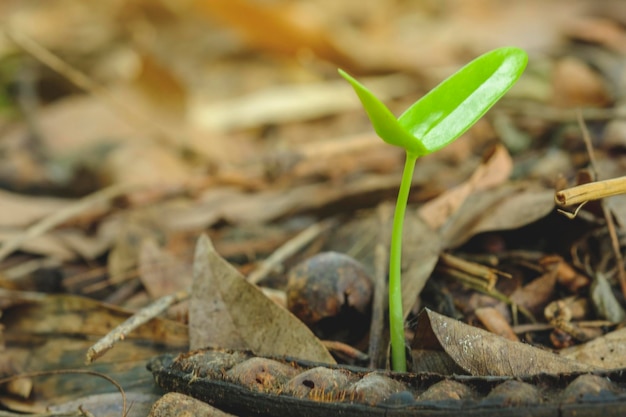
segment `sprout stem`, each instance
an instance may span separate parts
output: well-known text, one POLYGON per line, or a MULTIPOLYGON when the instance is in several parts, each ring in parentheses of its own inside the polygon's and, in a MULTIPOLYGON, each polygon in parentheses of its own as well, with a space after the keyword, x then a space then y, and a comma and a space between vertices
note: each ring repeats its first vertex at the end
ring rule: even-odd
POLYGON ((417 157, 412 155, 407 152, 399 191, 394 214, 390 247, 389 280, 389 309, 391 354, 392 370, 399 372, 406 372, 406 362, 403 307, 402 302, 401 271, 401 257, 402 247, 403 225, 404 218, 415 165, 417 157))

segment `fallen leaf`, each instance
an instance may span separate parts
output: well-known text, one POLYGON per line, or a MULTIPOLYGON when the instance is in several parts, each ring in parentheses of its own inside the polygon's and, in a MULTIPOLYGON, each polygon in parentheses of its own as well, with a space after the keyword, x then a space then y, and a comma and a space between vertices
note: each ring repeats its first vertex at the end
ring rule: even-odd
POLYGON ((114 183, 140 184, 163 187, 178 185, 182 183, 188 183, 191 176, 191 171, 184 161, 175 154, 171 149, 152 143, 136 143, 118 147, 111 151, 103 161, 100 168, 101 174, 114 183))
POLYGON ((544 373, 555 374, 560 373, 593 371, 594 367, 569 360, 547 351, 522 343, 511 341, 486 331, 466 324, 426 309, 420 315, 414 339, 411 346, 413 350, 442 351, 459 367, 469 374, 476 376, 515 376, 534 375, 544 373))
POLYGON ((148 240, 158 241, 162 240, 163 234, 159 223, 154 216, 149 210, 136 210, 123 218, 122 223, 116 230, 116 235, 114 244, 109 254, 107 261, 107 266, 111 282, 122 282, 128 278, 129 274, 137 267, 141 245, 143 241, 148 240))
MULTIPOLYGON (((599 44, 611 50, 621 53, 626 53, 626 32, 621 24, 615 20, 612 14, 611 18, 590 16, 581 17, 577 19, 573 19, 565 28, 565 34, 574 39, 591 44, 599 44)), ((608 13, 608 10, 603 11, 608 13)))
POLYGON ((0 212, 3 214, 0 217, 0 227, 6 228, 9 227, 25 227, 30 225, 36 221, 52 213, 66 208, 75 201, 72 200, 47 197, 34 197, 22 195, 3 190, 0 190, 0 212))
POLYGON ((334 359, 309 329, 289 312, 269 299, 255 286, 251 284, 235 269, 217 253, 208 237, 204 234, 198 241, 194 263, 194 279, 190 310, 190 328, 191 350, 211 345, 227 348, 240 348, 241 345, 261 356, 290 356, 308 360, 326 363, 335 363, 334 359))
POLYGON ((549 214, 554 209, 554 190, 539 188, 528 183, 517 183, 509 182, 497 187, 475 193, 468 197, 463 205, 441 230, 445 247, 450 248, 459 246, 478 233, 490 231, 511 230, 531 223, 549 214))
POLYGON ((102 417, 117 417, 123 414, 127 417, 144 417, 148 415, 152 406, 161 396, 155 393, 143 393, 130 391, 126 393, 126 402, 133 405, 126 410, 123 411, 121 398, 119 393, 111 393, 88 395, 49 407, 49 411, 58 415, 66 414, 70 415, 80 408, 87 410, 95 416, 102 417))
POLYGON ((436 229, 443 225, 450 216, 456 212, 467 198, 475 191, 488 189, 500 184, 507 180, 513 168, 513 162, 505 147, 501 145, 497 145, 481 164, 477 168, 468 180, 459 185, 448 190, 434 199, 423 205, 419 212, 421 216, 424 220, 431 228, 436 229))
MULTIPOLYGON (((4 327, 2 337, 6 342, 6 349, 1 352, 11 359, 15 373, 64 369, 84 369, 85 352, 93 344, 94 339, 105 335, 132 315, 129 311, 83 297, 68 295, 49 295, 0 289, 0 304, 3 309, 0 325, 4 327)), ((119 382, 126 391, 135 390, 146 393, 152 388, 154 383, 145 369, 148 358, 166 352, 179 352, 188 349, 188 330, 186 326, 176 322, 159 318, 155 318, 137 329, 100 359, 94 370, 104 373, 119 382)), ((34 388, 28 400, 11 403, 23 410, 44 410, 52 404, 62 404, 80 397, 108 392, 116 392, 116 405, 120 402, 118 390, 104 379, 86 375, 67 374, 33 378, 34 388)))
POLYGON ((489 332, 493 333, 515 342, 519 342, 519 339, 502 313, 497 309, 493 307, 481 307, 475 310, 475 313, 477 317, 489 332))
POLYGON ((138 255, 139 271, 139 277, 144 287, 152 299, 156 299, 160 297, 168 295, 184 289, 191 285, 191 268, 184 262, 178 259, 166 250, 160 247, 153 238, 147 238, 140 242, 138 255))
POLYGON ((583 344, 564 349, 558 352, 560 356, 591 366, 606 369, 618 369, 626 367, 626 328, 622 328, 583 344))
POLYGON ((534 279, 520 288, 515 289, 510 298, 513 302, 523 307, 536 317, 542 314, 544 309, 553 298, 556 290, 557 277, 554 271, 549 271, 534 279))
POLYGON ((590 296, 598 315, 614 323, 622 323, 626 317, 626 313, 615 296, 611 285, 607 279, 602 273, 598 272, 595 276, 594 280, 591 285, 591 291, 590 296))
POLYGON ((200 1, 192 2, 193 13, 199 16, 204 16, 224 22, 240 33, 247 42, 268 51, 295 55, 305 49, 310 51, 318 56, 336 63, 351 67, 355 66, 353 59, 340 49, 333 41, 332 34, 320 19, 321 15, 299 12, 294 8, 290 9, 278 4, 261 3, 248 0, 214 0, 210 2, 200 1))
POLYGON ((586 64, 580 60, 570 57, 566 57, 557 61, 553 73, 553 104, 558 107, 574 108, 583 107, 603 107, 609 105, 612 101, 604 80, 599 74, 595 72, 586 64))
POLYGON ((431 275, 437 263, 441 247, 441 239, 438 233, 432 230, 421 218, 417 212, 406 214, 404 226, 404 230, 402 254, 402 300, 405 319, 411 311, 427 281, 431 275))
MULTIPOLYGON (((213 132, 226 132, 248 128, 265 126, 269 124, 280 124, 313 119, 336 114, 347 110, 358 109, 360 105, 350 86, 341 79, 309 84, 274 87, 229 100, 213 101, 205 104, 201 96, 193 101, 189 113, 189 119, 193 126, 213 132)), ((405 94, 413 89, 415 84, 410 78, 400 75, 392 75, 363 80, 376 93, 381 100, 387 100, 405 94)))
POLYGON ((398 179, 396 174, 377 175, 365 174, 349 182, 343 182, 332 187, 325 183, 309 184, 287 189, 271 189, 252 194, 230 187, 211 188, 197 201, 175 201, 165 204, 161 209, 160 217, 162 223, 170 230, 193 230, 207 227, 221 219, 233 224, 247 223, 251 224, 267 222, 298 213, 318 211, 331 212, 335 210, 347 210, 351 207, 362 208, 372 205, 381 198, 395 195, 398 179))
MULTIPOLYGON (((89 236, 82 229, 69 228, 58 230, 42 235, 31 238, 24 242, 19 246, 19 250, 27 253, 39 255, 62 261, 71 261, 80 258, 88 260, 92 260, 101 255, 110 247, 111 241, 100 236, 89 236)), ((17 239, 24 235, 24 231, 21 230, 17 231, 8 230, 0 232, 0 241, 7 242, 17 239)))

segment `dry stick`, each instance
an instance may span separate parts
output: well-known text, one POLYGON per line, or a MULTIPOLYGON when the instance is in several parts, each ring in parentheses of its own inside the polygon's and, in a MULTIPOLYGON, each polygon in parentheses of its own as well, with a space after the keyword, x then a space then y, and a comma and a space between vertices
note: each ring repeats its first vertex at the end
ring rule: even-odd
POLYGON ((148 306, 142 309, 112 330, 105 336, 88 349, 86 356, 86 364, 90 364, 113 347, 115 343, 123 339, 134 330, 159 315, 173 305, 189 298, 191 292, 188 288, 160 298, 148 306))
POLYGON ((387 288, 387 279, 388 249, 383 243, 378 243, 375 247, 374 255, 375 257, 375 264, 374 291, 372 303, 372 315, 370 329, 370 344, 368 352, 369 360, 369 367, 375 369, 382 369, 386 368, 387 356, 389 345, 389 339, 385 331, 385 326, 388 295, 387 288))
POLYGON ((377 241, 374 251, 374 291, 372 301, 372 313, 370 327, 369 347, 368 351, 369 361, 369 367, 376 369, 383 369, 387 367, 387 360, 389 348, 389 331, 384 327, 388 322, 388 318, 386 314, 388 310, 388 258, 390 239, 391 220, 393 215, 393 206, 386 203, 379 205, 376 211, 378 223, 377 241))
POLYGON ((87 196, 82 198, 69 206, 59 211, 52 213, 36 222, 22 233, 14 238, 7 241, 0 247, 0 262, 27 241, 33 238, 41 235, 53 229, 59 225, 84 212, 93 206, 97 205, 115 198, 137 187, 137 185, 131 184, 118 184, 100 190, 87 196))
POLYGON ((555 194, 555 202, 561 206, 565 206, 578 204, 626 193, 626 176, 616 178, 588 183, 569 188, 559 191, 555 194))
POLYGON ((256 284, 266 277, 270 273, 282 264, 284 260, 296 253, 304 246, 337 223, 334 219, 328 219, 314 224, 308 227, 277 249, 267 258, 248 276, 248 281, 253 284, 256 284))
POLYGON ((127 413, 127 401, 125 391, 119 383, 112 378, 102 373, 90 370, 76 369, 60 369, 62 370, 41 371, 29 372, 15 375, 3 378, 0 379, 0 385, 19 379, 63 374, 83 374, 95 376, 105 379, 118 389, 122 397, 122 417, 126 417, 127 413))
POLYGON ((103 101, 121 118, 140 131, 148 131, 160 144, 171 147, 178 143, 177 135, 144 114, 120 100, 103 87, 99 85, 88 76, 61 59, 34 40, 18 30, 5 26, 4 31, 8 38, 25 51, 50 68, 64 77, 76 86, 103 101))
MULTIPOLYGON (((620 246, 612 215, 604 202, 601 205, 611 240, 612 246, 617 263, 618 271, 618 277, 623 295, 626 297, 626 270, 624 266, 623 258, 621 253, 620 246)), ((597 178, 597 164, 592 144, 591 143, 589 132, 580 111, 577 114, 579 123, 590 160, 590 164, 595 178, 597 178)))
POLYGON ((367 354, 360 351, 356 348, 346 343, 334 340, 322 340, 321 342, 327 350, 332 351, 330 352, 340 353, 349 358, 355 360, 361 361, 365 361, 369 359, 367 354))

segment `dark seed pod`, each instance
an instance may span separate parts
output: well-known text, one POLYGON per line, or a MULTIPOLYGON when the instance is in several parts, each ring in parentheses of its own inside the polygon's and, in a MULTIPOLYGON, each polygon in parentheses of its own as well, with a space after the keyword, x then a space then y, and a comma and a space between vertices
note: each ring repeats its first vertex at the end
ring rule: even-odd
POLYGON ((372 292, 372 285, 371 280, 360 263, 349 256, 334 252, 323 252, 295 266, 288 274, 287 295, 287 305, 289 310, 314 331, 318 337, 352 343, 363 337, 369 327, 370 319, 372 292))

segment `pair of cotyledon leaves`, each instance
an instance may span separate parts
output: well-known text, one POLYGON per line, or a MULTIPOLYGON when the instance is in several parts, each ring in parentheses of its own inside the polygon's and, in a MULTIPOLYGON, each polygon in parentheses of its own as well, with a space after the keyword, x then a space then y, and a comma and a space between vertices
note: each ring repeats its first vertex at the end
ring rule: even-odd
POLYGON ((478 57, 448 78, 411 106, 398 119, 372 92, 342 70, 338 71, 353 87, 361 101, 377 134, 387 143, 404 148, 409 156, 416 158, 439 150, 454 141, 486 113, 489 108, 498 101, 519 78, 524 70, 528 60, 527 54, 521 49, 513 47, 505 47, 496 49, 478 57))

